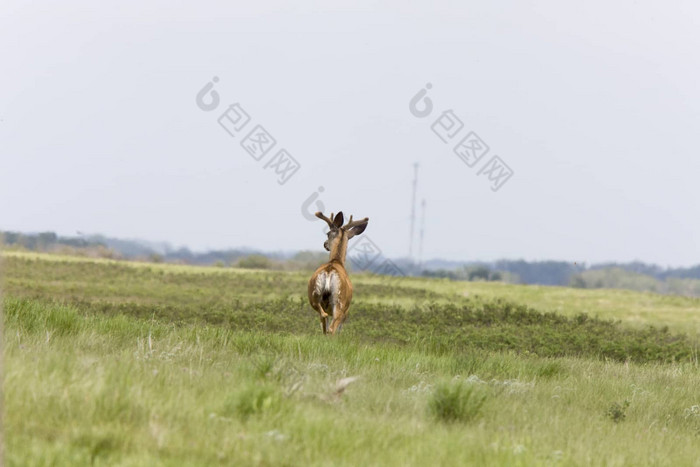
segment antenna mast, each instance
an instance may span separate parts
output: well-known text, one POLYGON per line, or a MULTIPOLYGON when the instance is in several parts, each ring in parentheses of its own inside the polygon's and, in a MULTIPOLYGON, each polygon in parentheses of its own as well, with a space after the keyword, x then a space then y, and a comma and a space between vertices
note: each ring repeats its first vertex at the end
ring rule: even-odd
POLYGON ((410 228, 409 254, 409 259, 413 259, 413 246, 414 236, 415 222, 416 200, 416 196, 418 176, 418 170, 419 164, 414 162, 414 175, 412 195, 411 213, 410 228))
POLYGON ((422 199, 421 206, 421 224, 420 229, 419 252, 419 256, 418 261, 419 269, 418 273, 420 274, 420 269, 422 268, 423 258, 424 229, 425 225, 426 201, 425 199, 422 199))

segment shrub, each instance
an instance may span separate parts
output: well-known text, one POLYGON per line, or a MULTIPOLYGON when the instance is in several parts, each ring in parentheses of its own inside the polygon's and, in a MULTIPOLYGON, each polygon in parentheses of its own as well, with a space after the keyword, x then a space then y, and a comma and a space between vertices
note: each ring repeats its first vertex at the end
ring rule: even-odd
POLYGON ((238 267, 242 268, 251 269, 270 269, 271 265, 270 259, 262 255, 256 255, 250 255, 240 259, 238 262, 238 267))
POLYGON ((462 382, 456 383, 444 383, 437 386, 434 391, 429 401, 428 408, 431 415, 438 420, 445 422, 467 422, 475 418, 479 413, 487 397, 478 386, 471 384, 467 385, 462 382))
POLYGON ((626 418, 626 410, 630 404, 630 400, 626 400, 621 404, 616 402, 611 405, 608 409, 605 414, 610 418, 616 423, 618 423, 626 418))
POLYGON ((244 421, 254 416, 259 416, 263 414, 275 414, 280 413, 283 407, 283 398, 279 391, 269 386, 250 386, 237 395, 231 398, 225 403, 223 411, 224 415, 235 415, 244 421))

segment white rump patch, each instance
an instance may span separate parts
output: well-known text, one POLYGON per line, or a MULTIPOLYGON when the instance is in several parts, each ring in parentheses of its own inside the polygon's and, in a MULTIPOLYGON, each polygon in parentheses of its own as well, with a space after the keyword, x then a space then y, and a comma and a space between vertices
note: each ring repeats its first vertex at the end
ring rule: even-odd
POLYGON ((337 300, 340 287, 340 279, 335 271, 329 272, 323 271, 317 276, 314 290, 316 295, 322 296, 327 294, 330 295, 330 299, 331 303, 335 303, 337 300))

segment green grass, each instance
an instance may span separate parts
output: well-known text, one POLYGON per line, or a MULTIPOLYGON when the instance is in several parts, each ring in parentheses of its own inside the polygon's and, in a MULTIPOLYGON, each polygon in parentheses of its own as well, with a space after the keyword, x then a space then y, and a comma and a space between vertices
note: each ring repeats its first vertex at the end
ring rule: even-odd
POLYGON ((700 440, 700 374, 696 340, 668 330, 628 325, 595 319, 600 309, 555 314, 521 299, 527 288, 502 286, 500 294, 473 293, 465 297, 459 287, 482 286, 412 279, 391 281, 356 275, 356 298, 343 333, 333 338, 322 337, 317 316, 303 300, 304 274, 196 268, 6 255, 4 259, 4 424, 6 465, 641 465, 699 465, 697 447, 700 440))
MULTIPOLYGON (((283 296, 305 298, 305 287, 309 274, 235 269, 116 261, 108 259, 94 259, 28 252, 4 252, 5 261, 11 271, 7 285, 10 291, 17 288, 23 292, 40 287, 42 296, 49 294, 64 296, 72 291, 73 295, 85 299, 95 297, 122 301, 132 296, 142 302, 149 299, 156 304, 178 292, 179 287, 187 287, 180 296, 196 300, 205 297, 212 299, 231 297, 244 301, 261 298, 261 291, 253 289, 262 282, 268 292, 268 298, 283 296), (108 289, 99 284, 92 284, 90 274, 107 274, 120 287, 108 289), (77 270, 68 268, 68 277, 55 263, 63 265, 77 264, 82 266, 77 270), (169 278, 155 281, 158 274, 169 278), (275 283, 275 290, 266 287, 275 283), (141 283, 145 278, 153 283, 141 283), (49 283, 51 276, 55 282, 49 283)), ((583 314, 604 319, 612 319, 637 328, 653 325, 660 327, 666 326, 673 331, 700 337, 700 299, 696 298, 621 290, 597 289, 579 289, 564 287, 512 285, 495 282, 460 282, 443 279, 401 278, 387 281, 385 277, 353 273, 353 282, 358 290, 354 304, 360 302, 410 306, 430 300, 440 303, 455 303, 466 299, 487 300, 505 298, 514 303, 531 307, 542 312, 554 312, 568 317, 583 314)))

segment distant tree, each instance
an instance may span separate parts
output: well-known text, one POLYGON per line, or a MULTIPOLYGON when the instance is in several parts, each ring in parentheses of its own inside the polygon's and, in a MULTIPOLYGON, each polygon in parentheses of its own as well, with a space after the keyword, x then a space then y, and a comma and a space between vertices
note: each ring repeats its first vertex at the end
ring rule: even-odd
POLYGON ((43 232, 38 234, 37 242, 40 247, 45 247, 57 243, 57 235, 53 232, 43 232))
POLYGON ((8 232, 2 232, 2 242, 6 245, 14 245, 18 243, 18 241, 19 233, 13 232, 8 232))
POLYGON ((254 269, 268 269, 271 267, 271 263, 270 259, 265 256, 257 254, 253 254, 240 259, 236 265, 241 268, 254 269))
POLYGON ((420 274, 424 277, 441 278, 446 278, 452 280, 459 280, 459 276, 457 272, 443 269, 438 269, 434 270, 425 270, 420 274))
POLYGON ((575 288, 587 288, 587 286, 586 282, 580 274, 579 274, 572 276, 569 286, 575 288))
POLYGON ((700 265, 684 268, 670 269, 664 272, 663 277, 666 278, 692 279, 700 279, 700 265))
POLYGON ((527 262, 523 260, 514 261, 508 260, 499 260, 494 265, 497 270, 515 274, 520 278, 521 283, 528 284, 559 285, 568 285, 572 275, 586 269, 581 265, 576 265, 570 262, 554 261, 527 262))
POLYGON ((489 281, 490 271, 487 267, 482 266, 478 266, 473 269, 469 272, 468 277, 469 281, 480 280, 489 281))

